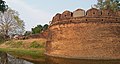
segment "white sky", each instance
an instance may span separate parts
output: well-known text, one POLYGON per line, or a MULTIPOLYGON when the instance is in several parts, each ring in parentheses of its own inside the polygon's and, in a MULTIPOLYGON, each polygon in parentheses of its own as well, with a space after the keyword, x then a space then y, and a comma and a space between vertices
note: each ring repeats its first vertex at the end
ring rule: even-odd
POLYGON ((14 10, 18 11, 20 15, 20 17, 23 21, 24 19, 25 25, 26 30, 32 30, 30 29, 37 25, 41 24, 43 25, 47 23, 48 25, 49 21, 51 21, 52 19, 52 18, 55 14, 59 12, 63 12, 64 10, 68 10, 73 11, 77 9, 77 8, 81 8, 86 10, 87 9, 91 7, 92 4, 93 6, 96 2, 96 0, 74 0, 76 1, 70 0, 4 0, 7 2, 5 3, 9 5, 8 6, 14 10))

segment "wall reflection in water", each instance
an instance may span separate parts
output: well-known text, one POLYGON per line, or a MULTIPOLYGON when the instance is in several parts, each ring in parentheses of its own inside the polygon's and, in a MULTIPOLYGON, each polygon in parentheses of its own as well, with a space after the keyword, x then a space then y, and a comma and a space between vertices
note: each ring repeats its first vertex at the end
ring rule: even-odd
POLYGON ((69 59, 58 58, 52 57, 47 57, 46 60, 46 64, 120 64, 120 60, 83 60, 69 59))
POLYGON ((120 60, 84 60, 70 59, 58 58, 54 57, 50 57, 46 56, 45 62, 39 62, 33 61, 33 63, 29 62, 25 60, 16 58, 6 53, 2 52, 0 52, 0 64, 120 64, 120 60))
POLYGON ((6 53, 2 52, 0 52, 0 64, 34 64, 27 61, 20 59, 18 59, 6 53))

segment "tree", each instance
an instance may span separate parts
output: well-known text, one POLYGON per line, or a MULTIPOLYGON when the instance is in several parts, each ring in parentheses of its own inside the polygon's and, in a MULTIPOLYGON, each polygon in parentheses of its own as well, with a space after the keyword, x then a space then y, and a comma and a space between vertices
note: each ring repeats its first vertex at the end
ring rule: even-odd
POLYGON ((7 10, 8 9, 8 5, 5 4, 6 2, 2 0, 0 0, 0 11, 3 12, 7 10))
POLYGON ((38 25, 34 28, 32 28, 32 34, 37 34, 42 32, 46 30, 47 30, 48 26, 48 24, 43 25, 45 26, 39 25, 38 25))
POLYGON ((94 5, 95 7, 100 9, 104 9, 104 4, 103 0, 98 0, 98 3, 94 5))
POLYGON ((36 34, 41 33, 43 29, 42 25, 38 25, 34 28, 32 28, 32 34, 36 34))
POLYGON ((22 34, 24 31, 24 24, 23 20, 20 19, 19 16, 18 12, 14 11, 16 10, 9 9, 3 13, 0 14, 0 33, 4 35, 4 36, 8 36, 14 34, 22 34))
POLYGON ((110 10, 115 11, 120 10, 120 1, 118 0, 98 0, 98 2, 99 3, 95 4, 95 7, 101 10, 107 9, 110 10))
POLYGON ((43 26, 43 30, 47 30, 48 28, 48 24, 46 24, 43 26))

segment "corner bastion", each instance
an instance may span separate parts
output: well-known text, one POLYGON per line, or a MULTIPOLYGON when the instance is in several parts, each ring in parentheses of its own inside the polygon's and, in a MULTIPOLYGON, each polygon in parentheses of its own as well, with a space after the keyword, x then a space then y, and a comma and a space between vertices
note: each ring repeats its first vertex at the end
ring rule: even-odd
POLYGON ((93 8, 92 8, 86 11, 82 9, 78 9, 73 12, 68 11, 64 11, 62 14, 58 13, 54 16, 52 21, 49 27, 49 31, 48 40, 46 44, 46 54, 52 56, 62 57, 69 58, 86 59, 120 59, 120 11, 113 12, 109 10, 100 10, 93 8))

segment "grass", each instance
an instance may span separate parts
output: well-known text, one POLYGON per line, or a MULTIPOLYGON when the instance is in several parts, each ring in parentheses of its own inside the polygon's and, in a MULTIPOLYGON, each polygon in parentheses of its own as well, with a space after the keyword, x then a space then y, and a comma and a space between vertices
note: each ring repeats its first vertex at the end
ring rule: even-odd
POLYGON ((23 42, 21 41, 17 41, 19 42, 13 42, 10 44, 11 48, 22 48, 23 46, 23 42))
POLYGON ((5 52, 10 54, 21 58, 25 58, 26 56, 26 58, 39 59, 44 59, 45 58, 44 55, 44 49, 39 49, 35 50, 31 49, 20 49, 16 48, 18 49, 6 48, 0 48, 1 53, 2 52, 5 52))
POLYGON ((44 46, 46 41, 45 39, 29 39, 27 40, 11 40, 7 41, 2 44, 0 44, 0 50, 1 52, 5 52, 10 54, 14 56, 19 58, 28 60, 33 61, 37 61, 35 60, 40 61, 44 61, 45 57, 44 52, 45 52, 44 48, 45 50, 44 46))
POLYGON ((35 39, 30 39, 32 40, 28 39, 30 40, 12 40, 6 41, 4 44, 3 42, 4 46, 2 47, 6 47, 7 46, 9 48, 29 48, 27 49, 34 48, 44 48, 45 43, 46 41, 45 40, 35 39))
POLYGON ((29 49, 30 48, 44 48, 44 44, 42 43, 36 42, 38 41, 35 41, 31 42, 29 49))

